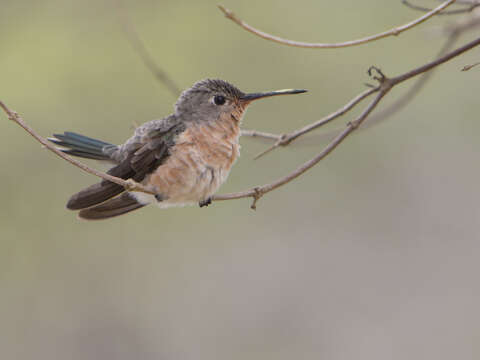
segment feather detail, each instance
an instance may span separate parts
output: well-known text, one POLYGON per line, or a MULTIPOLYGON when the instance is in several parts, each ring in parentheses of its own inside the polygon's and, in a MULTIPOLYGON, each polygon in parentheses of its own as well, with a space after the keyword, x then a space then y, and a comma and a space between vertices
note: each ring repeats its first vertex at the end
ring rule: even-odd
POLYGON ((80 218, 88 220, 98 220, 105 219, 117 216, 136 210, 146 205, 140 203, 133 197, 128 193, 125 192, 121 195, 105 202, 99 205, 89 208, 81 210, 78 215, 80 218))
POLYGON ((61 151, 70 155, 85 158, 112 161, 111 155, 119 148, 115 145, 92 138, 72 132, 64 132, 64 134, 54 134, 52 138, 48 138, 49 141, 61 147, 61 151))

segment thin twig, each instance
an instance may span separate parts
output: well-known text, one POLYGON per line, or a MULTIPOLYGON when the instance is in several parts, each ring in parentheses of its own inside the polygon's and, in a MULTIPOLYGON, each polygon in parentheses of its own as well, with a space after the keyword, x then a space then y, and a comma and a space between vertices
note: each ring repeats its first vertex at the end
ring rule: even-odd
POLYGON ((386 78, 380 71, 380 75, 384 77, 380 79, 380 90, 374 100, 370 103, 356 120, 348 123, 346 128, 334 139, 316 156, 302 165, 292 172, 285 176, 278 179, 271 183, 262 186, 258 186, 248 190, 232 193, 220 195, 213 195, 212 200, 216 201, 253 197, 255 208, 259 199, 267 193, 276 189, 281 186, 286 184, 304 173, 315 165, 330 153, 367 119, 368 115, 372 112, 384 96, 395 86, 401 83, 430 70, 450 60, 475 47, 480 45, 480 38, 479 38, 433 61, 398 76, 391 78, 386 78))
POLYGON ((136 182, 132 179, 125 180, 93 169, 71 157, 59 150, 38 134, 29 126, 25 122, 21 116, 16 112, 11 110, 0 100, 0 106, 7 115, 9 119, 15 122, 25 130, 46 148, 70 163, 86 172, 106 180, 117 184, 129 191, 136 191, 152 194, 156 194, 142 185, 136 182))
MULTIPOLYGON (((467 8, 463 9, 459 9, 447 11, 443 11, 438 14, 439 15, 452 15, 466 13, 473 11, 476 8, 480 6, 480 3, 471 3, 467 8)), ((402 3, 406 6, 412 9, 424 12, 429 12, 433 10, 431 8, 427 8, 410 3, 408 0, 402 0, 402 3)), ((457 3, 460 4, 459 0, 457 3)), ((467 4, 462 4, 465 5, 467 4)))
POLYGON ((478 62, 473 64, 467 65, 466 65, 460 70, 463 71, 467 71, 478 65, 480 65, 480 62, 478 62))
POLYGON ((308 125, 289 134, 283 134, 277 139, 276 143, 264 151, 255 156, 255 159, 257 159, 271 151, 276 148, 280 146, 285 146, 289 144, 294 140, 303 135, 315 129, 320 127, 341 116, 345 114, 363 100, 368 97, 374 93, 379 91, 379 87, 375 87, 367 90, 357 96, 344 106, 338 110, 319 120, 318 121, 308 125))
MULTIPOLYGON (((432 71, 426 72, 420 76, 407 93, 406 93, 386 108, 370 116, 366 122, 362 125, 361 130, 367 129, 386 119, 408 105, 420 92, 435 72, 435 68, 432 71)), ((456 24, 448 26, 447 32, 448 36, 446 41, 438 53, 435 58, 440 58, 451 50, 455 45, 460 36, 466 32, 474 29, 480 26, 480 17, 478 16, 473 16, 465 20, 463 19, 456 24)), ((341 129, 338 128, 318 135, 314 138, 318 141, 324 138, 329 139, 341 129)))
POLYGON ((262 38, 285 45, 303 48, 336 48, 347 47, 366 43, 390 36, 396 36, 424 22, 428 19, 442 11, 457 1, 455 0, 448 0, 443 3, 433 10, 425 14, 419 18, 411 22, 384 32, 363 38, 355 40, 338 43, 313 43, 290 40, 266 33, 257 29, 246 23, 235 15, 233 12, 218 4, 219 9, 224 13, 226 17, 244 29, 262 38))
MULTIPOLYGON (((406 94, 402 96, 393 103, 383 110, 371 115, 363 124, 360 130, 365 130, 384 120, 408 105, 420 92, 430 78, 434 75, 435 70, 423 73, 406 94)), ((480 17, 476 16, 460 21, 459 23, 449 26, 447 40, 438 53, 435 58, 440 58, 452 49, 460 36, 467 31, 472 30, 480 26, 480 17)), ((294 133, 286 134, 276 134, 260 132, 255 130, 246 130, 244 136, 254 136, 262 138, 268 141, 272 141, 281 142, 281 138, 285 138, 294 133)), ((314 135, 309 138, 313 145, 323 140, 330 140, 343 128, 336 128, 325 132, 314 135)), ((469 70, 471 68, 468 64, 463 71, 469 70)), ((284 143, 283 146, 291 144, 293 140, 288 143, 284 143)), ((272 150, 270 148, 266 150, 272 150)))
POLYGON ((181 92, 180 88, 164 69, 161 68, 156 61, 155 61, 140 37, 134 25, 130 20, 122 0, 117 0, 117 5, 120 22, 128 40, 133 48, 135 53, 139 56, 143 63, 161 84, 165 86, 174 97, 178 97, 181 92))
POLYGON ((270 140, 276 140, 280 139, 281 135, 274 134, 266 132, 259 131, 255 130, 243 129, 241 131, 241 135, 243 136, 256 137, 262 138, 270 140))
POLYGON ((259 186, 246 191, 221 195, 214 195, 211 199, 215 201, 236 199, 248 197, 252 197, 254 201, 251 207, 256 210, 256 203, 262 196, 295 179, 310 169, 329 154, 349 135, 362 123, 383 97, 390 90, 390 86, 388 86, 378 94, 375 98, 355 121, 348 124, 346 129, 342 132, 316 156, 303 164, 291 173, 267 185, 259 186))
POLYGON ((414 69, 408 72, 391 79, 391 80, 395 86, 400 83, 416 76, 432 69, 454 58, 475 47, 480 45, 480 38, 477 39, 447 54, 442 57, 435 60, 424 65, 414 69))

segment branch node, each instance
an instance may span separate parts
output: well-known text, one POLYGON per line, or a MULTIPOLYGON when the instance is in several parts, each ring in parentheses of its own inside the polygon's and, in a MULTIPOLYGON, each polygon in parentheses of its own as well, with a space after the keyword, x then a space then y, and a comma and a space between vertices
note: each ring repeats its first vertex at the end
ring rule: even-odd
POLYGON ((252 203, 251 208, 252 210, 256 210, 256 204, 257 202, 263 195, 264 194, 260 187, 256 187, 253 189, 254 193, 255 194, 252 194, 253 199, 254 199, 252 203))
POLYGON ((293 138, 291 134, 283 134, 281 135, 280 135, 278 140, 271 146, 265 150, 257 154, 254 158, 254 160, 256 160, 270 152, 280 146, 285 146, 289 145, 293 138))
POLYGON ((232 20, 237 23, 238 23, 238 19, 237 19, 232 11, 224 7, 223 5, 219 4, 218 3, 218 8, 224 13, 225 17, 232 20))
POLYGON ((359 124, 358 123, 357 121, 349 121, 347 124, 347 126, 353 129, 354 130, 356 130, 357 129, 359 124))
POLYGON ((288 145, 291 141, 292 139, 291 135, 287 134, 282 134, 279 140, 278 141, 278 145, 280 146, 284 146, 288 145))
POLYGON ((135 181, 132 179, 130 178, 125 181, 125 186, 124 186, 127 191, 134 191, 138 189, 139 188, 139 184, 135 181))
POLYGON ((454 3, 457 0, 446 0, 436 8, 413 21, 390 30, 385 31, 377 34, 354 40, 337 43, 311 43, 286 39, 261 31, 251 26, 235 16, 232 12, 221 5, 218 5, 219 9, 223 12, 225 16, 234 22, 245 30, 250 32, 257 36, 267 40, 290 46, 305 48, 336 48, 345 47, 363 44, 378 40, 392 35, 396 36, 403 32, 408 30, 424 22, 454 3))
POLYGON ((381 69, 373 65, 367 70, 367 74, 372 78, 377 81, 381 84, 383 84, 387 78, 384 74, 381 69))
POLYGON ((8 116, 9 120, 13 121, 17 121, 19 117, 19 114, 17 112, 13 111, 8 114, 8 116))

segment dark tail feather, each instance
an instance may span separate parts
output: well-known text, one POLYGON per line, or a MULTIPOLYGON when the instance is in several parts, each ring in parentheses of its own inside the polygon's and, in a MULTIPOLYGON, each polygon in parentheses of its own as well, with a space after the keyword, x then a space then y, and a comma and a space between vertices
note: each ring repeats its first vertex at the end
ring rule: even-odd
MULTIPOLYGON (((67 204, 67 208, 73 210, 78 210, 91 207, 99 204, 125 191, 124 187, 109 181, 103 180, 100 182, 92 185, 71 196, 67 204)), ((107 172, 107 174, 125 179, 131 178, 136 181, 139 181, 139 175, 131 168, 129 160, 124 162, 114 167, 107 172)))
POLYGON ((54 134, 54 138, 49 138, 48 140, 66 149, 60 149, 69 155, 98 160, 111 160, 110 154, 117 149, 117 146, 109 143, 98 140, 72 132, 64 132, 64 134, 54 134))
POLYGON ((90 207, 106 201, 107 200, 123 192, 124 188, 114 183, 103 181, 102 182, 94 184, 77 193, 70 197, 70 198, 66 205, 68 209, 73 210, 78 210, 90 207))
POLYGON ((84 219, 91 220, 98 220, 105 219, 121 215, 140 208, 146 205, 137 202, 129 193, 124 193, 119 196, 94 207, 84 209, 79 212, 79 217, 84 219))

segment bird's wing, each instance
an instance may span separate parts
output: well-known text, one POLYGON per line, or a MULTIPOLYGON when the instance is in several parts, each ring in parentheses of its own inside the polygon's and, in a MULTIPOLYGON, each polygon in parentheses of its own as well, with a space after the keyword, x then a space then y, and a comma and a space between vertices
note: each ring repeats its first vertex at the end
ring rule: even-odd
MULTIPOLYGON (((145 124, 141 127, 137 129, 136 134, 123 145, 119 147, 117 154, 118 164, 106 172, 110 175, 124 179, 132 179, 140 183, 144 178, 162 164, 169 155, 169 148, 174 145, 174 140, 177 135, 185 130, 184 123, 177 121, 173 116, 160 120, 156 120, 145 124)), ((125 189, 121 186, 111 182, 104 180, 96 184, 90 186, 72 196, 67 203, 67 208, 74 210, 78 210, 90 207, 101 203, 123 192, 125 189)))

